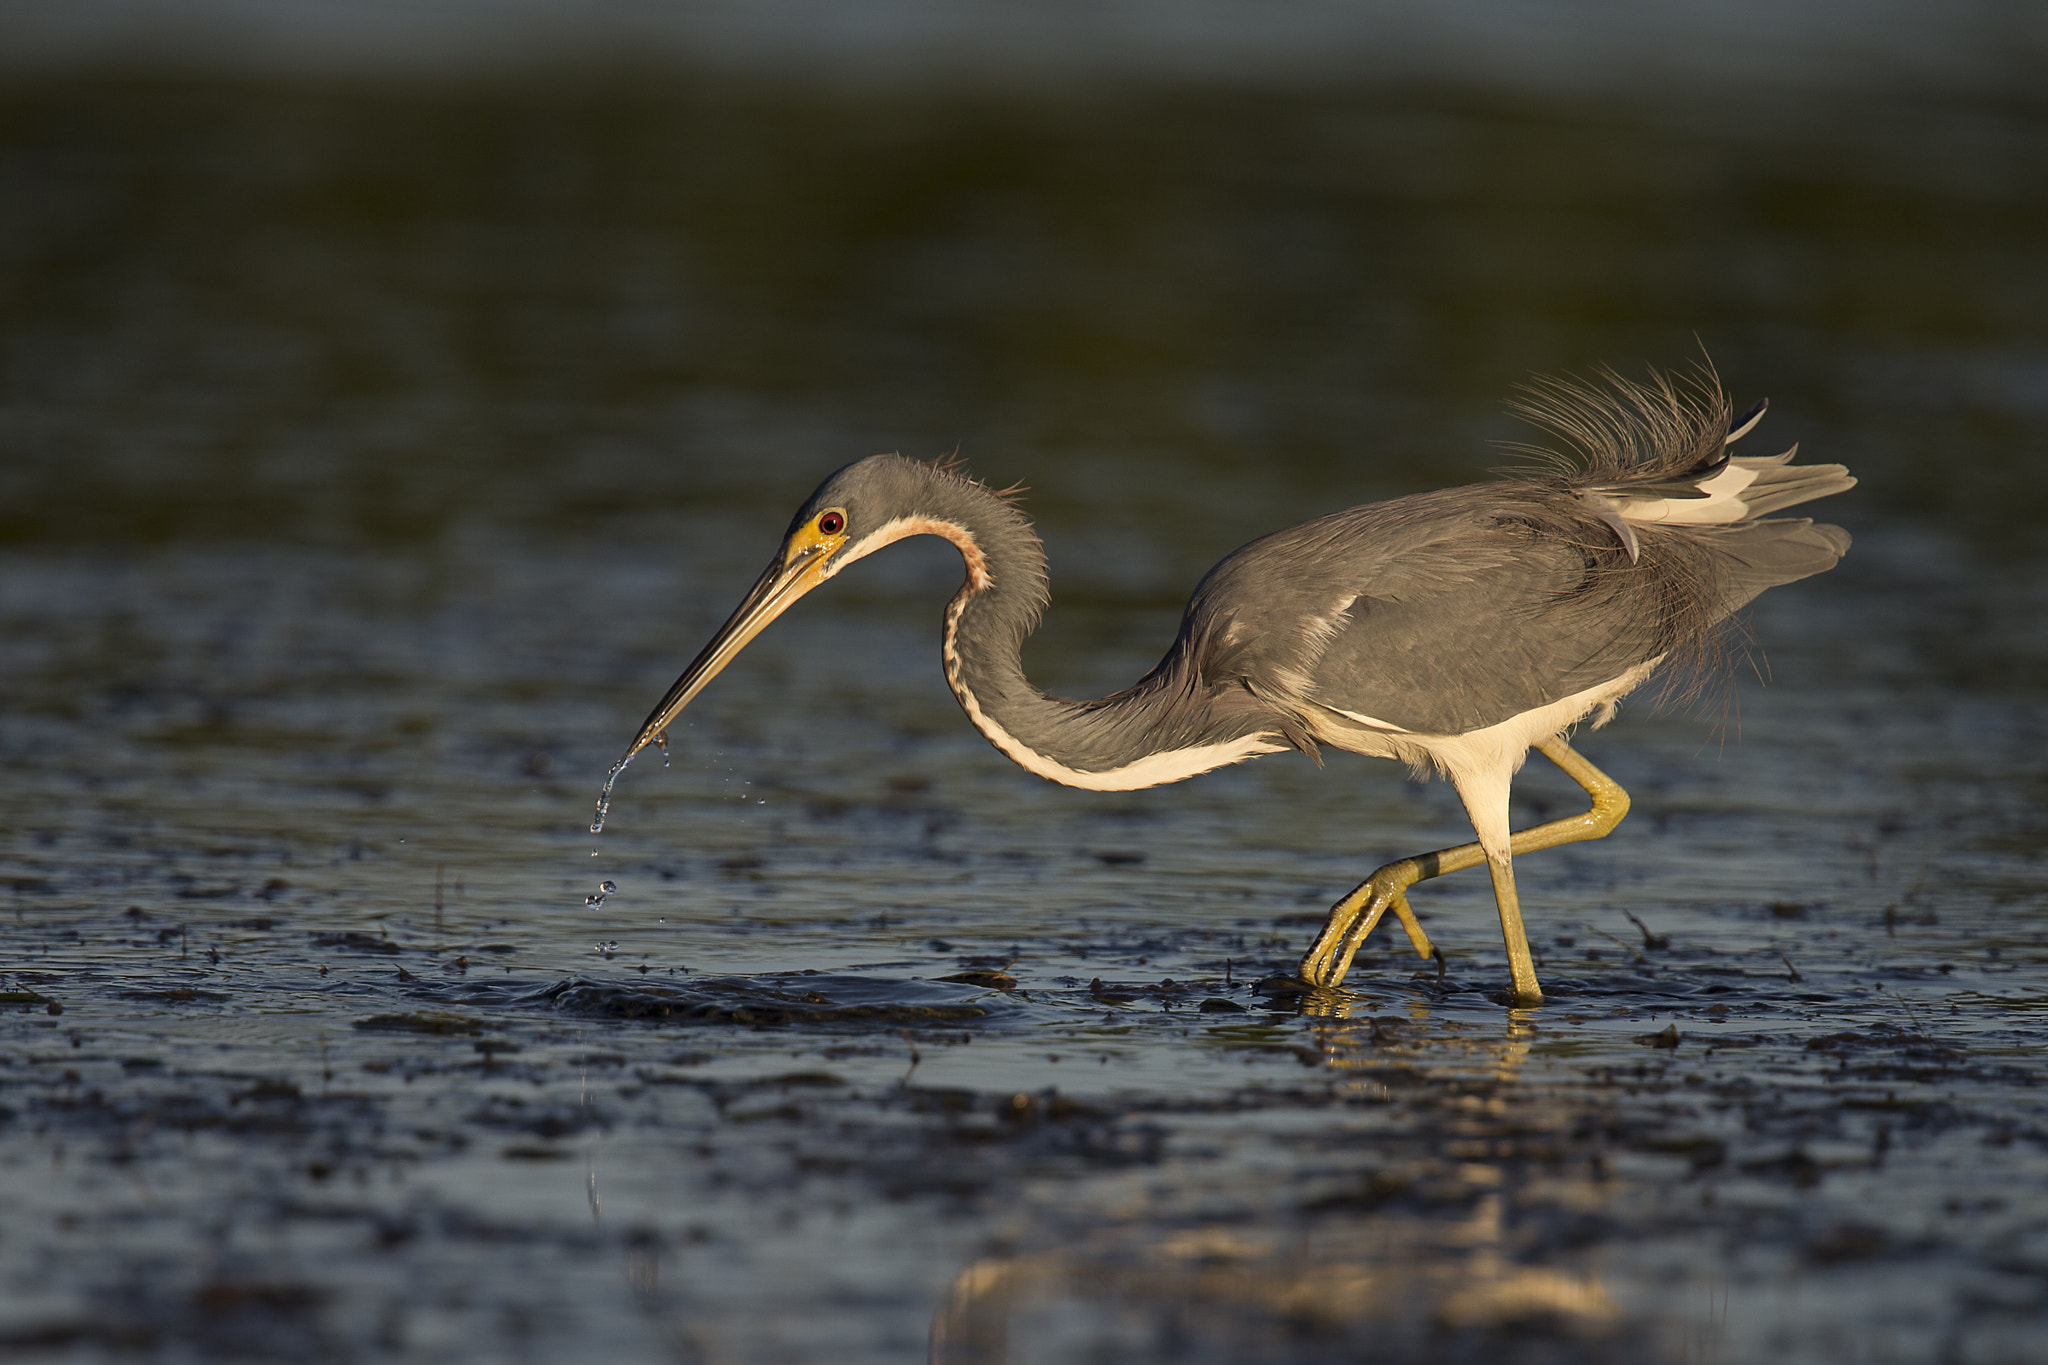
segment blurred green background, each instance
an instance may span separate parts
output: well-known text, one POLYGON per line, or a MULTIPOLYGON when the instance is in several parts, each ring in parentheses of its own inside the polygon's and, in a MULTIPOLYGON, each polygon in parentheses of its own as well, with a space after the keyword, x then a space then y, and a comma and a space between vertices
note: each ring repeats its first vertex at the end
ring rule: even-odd
POLYGON ((1532 373, 1683 364, 1707 350, 1739 400, 1774 399, 1764 441, 1797 439, 1864 476, 1860 514, 1912 520, 1993 556, 2034 554, 2048 488, 2048 100, 1939 92, 1754 92, 1728 99, 1319 81, 1257 89, 1154 78, 1037 90, 831 83, 683 68, 394 78, 27 71, 0 86, 0 543, 47 547, 222 539, 418 547, 480 522, 536 538, 611 535, 645 513, 769 504, 779 513, 830 467, 878 450, 961 451, 989 478, 1029 481, 1039 516, 1083 533, 1162 515, 1179 578, 1271 523, 1385 492, 1474 477, 1501 460, 1485 443, 1527 435, 1501 413, 1509 388, 1532 373))
MULTIPOLYGON (((831 468, 875 452, 960 453, 998 486, 1021 481, 1050 553, 1056 606, 1028 661, 1049 690, 1090 695, 1125 684, 1158 657, 1189 586, 1225 551, 1276 526, 1374 498, 1483 477, 1527 431, 1503 407, 1530 375, 1714 362, 1738 404, 1774 400, 1757 441, 1852 467, 1863 484, 1819 511, 1860 538, 1842 569, 1786 608, 1829 612, 1830 593, 1897 604, 1860 656, 1813 669, 1815 679, 1868 669, 1935 706, 1990 692, 2031 697, 2048 662, 2048 86, 2048 27, 2004 6, 1604 7, 1582 0, 1528 7, 1115 7, 1058 17, 1011 5, 573 7, 494 0, 437 8, 130 0, 91 13, 8 6, 0 78, 0 636, 23 802, 99 739, 205 735, 226 772, 326 743, 355 764, 377 743, 419 765, 476 762, 480 799, 538 752, 580 787, 751 577, 796 503, 831 468), (526 706, 489 744, 462 736, 502 696, 526 706), (295 687, 318 700, 273 734, 254 723, 295 687)), ((790 740, 840 726, 854 755, 883 741, 842 728, 908 686, 884 730, 958 728, 923 643, 958 567, 931 544, 885 556, 759 647, 755 676, 788 677, 810 631, 851 630, 790 740)), ((780 734, 745 686, 699 719, 780 734)))

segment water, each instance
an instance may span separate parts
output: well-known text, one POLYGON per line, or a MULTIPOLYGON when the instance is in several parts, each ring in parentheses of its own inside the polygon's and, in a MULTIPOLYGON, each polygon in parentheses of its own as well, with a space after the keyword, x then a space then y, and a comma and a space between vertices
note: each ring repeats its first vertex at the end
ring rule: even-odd
MULTIPOLYGON (((1712 105, 1432 86, 1220 91, 1177 82, 1030 94, 847 90, 727 74, 712 80, 365 82, 46 76, 1 90, 0 443, 0 1345, 21 1360, 1132 1360, 2025 1361, 2048 1315, 2041 1219, 2048 747, 2048 479, 2048 115, 2024 99, 1746 93, 1712 105), (964 449, 978 475, 1029 482, 1056 598, 1025 663, 1051 691, 1100 696, 1156 661, 1200 572, 1250 536, 1345 504, 1483 476, 1509 387, 1531 371, 1688 360, 1698 331, 1740 404, 1769 392, 1769 430, 1864 479, 1824 509, 1858 538, 1839 570, 1761 601, 1758 670, 1704 717, 1625 713, 1583 746, 1635 799, 1617 833, 1517 865, 1547 1006, 1512 1013, 1486 879, 1461 873, 1411 894, 1442 961, 1375 933, 1335 1005, 1273 1010, 1249 985, 1291 967, 1330 903, 1381 861, 1468 838, 1454 794, 1381 763, 1281 755, 1149 793, 1076 793, 1023 775, 970 730, 944 686, 933 642, 958 556, 912 543, 865 562, 778 621, 677 723, 672 766, 622 790, 600 850, 585 834, 588 785, 740 593, 805 491, 852 457, 964 449)), ((1517 783, 1516 823, 1555 818, 1584 798, 1538 759, 1517 783)))
MULTIPOLYGON (((601 834, 610 809, 613 788, 620 775, 631 761, 633 755, 629 754, 616 762, 607 773, 589 828, 592 834, 601 834)), ((664 768, 668 767, 666 739, 663 735, 659 740, 664 756, 664 768)))

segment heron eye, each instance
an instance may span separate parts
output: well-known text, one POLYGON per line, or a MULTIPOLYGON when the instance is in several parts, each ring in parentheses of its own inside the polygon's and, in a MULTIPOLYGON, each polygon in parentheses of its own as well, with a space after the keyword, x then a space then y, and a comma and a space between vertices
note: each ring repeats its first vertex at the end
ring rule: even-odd
POLYGON ((826 513, 819 518, 817 525, 819 530, 826 535, 835 535, 840 533, 844 526, 844 518, 842 514, 836 511, 826 513))

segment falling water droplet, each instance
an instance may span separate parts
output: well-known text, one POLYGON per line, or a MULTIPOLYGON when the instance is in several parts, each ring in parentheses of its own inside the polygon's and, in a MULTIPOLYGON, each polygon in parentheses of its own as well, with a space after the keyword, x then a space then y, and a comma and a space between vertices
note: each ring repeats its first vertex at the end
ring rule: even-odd
POLYGON ((665 729, 656 735, 653 741, 663 754, 663 765, 665 769, 669 768, 671 757, 666 733, 665 729))
POLYGON ((602 789, 590 828, 593 834, 601 833, 607 816, 613 788, 619 776, 626 766, 631 762, 633 755, 629 753, 612 766, 602 789))
POLYGON ((608 960, 616 954, 619 946, 617 941, 612 940, 601 942, 595 945, 595 951, 608 960))
POLYGON ((600 883, 598 891, 593 894, 586 896, 585 902, 586 908, 600 908, 609 896, 615 893, 617 889, 615 883, 610 880, 605 880, 600 883))

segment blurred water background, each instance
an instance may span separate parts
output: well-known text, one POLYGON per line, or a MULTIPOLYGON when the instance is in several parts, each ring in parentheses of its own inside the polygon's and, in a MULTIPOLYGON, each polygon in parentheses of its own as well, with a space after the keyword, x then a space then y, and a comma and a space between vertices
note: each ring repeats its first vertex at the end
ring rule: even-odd
MULTIPOLYGON (((2023 4, 742 4, 128 4, 0 6, 0 1151, 0 1344, 23 1359, 1090 1361, 1578 1360, 2025 1361, 2048 1324, 2048 1131, 2038 1090, 2048 995, 2048 541, 2048 19, 2023 4), (1520 869, 1550 1006, 1511 1016, 1488 998, 1505 975, 1484 883, 1422 889, 1446 977, 1376 941, 1334 1015, 1261 1011, 1245 983, 1292 962, 1328 904, 1381 860, 1466 837, 1454 796, 1385 764, 1282 756, 1153 793, 1053 789, 1000 760, 957 714, 933 648, 958 557, 926 542, 869 561, 769 631, 676 728, 673 765, 635 764, 601 840, 585 830, 604 768, 771 552, 792 508, 827 471, 875 451, 960 455, 994 483, 1024 482, 1051 560, 1055 606, 1026 663, 1048 691, 1099 695, 1151 666, 1202 570, 1249 537, 1344 505, 1483 477, 1522 430, 1502 404, 1531 374, 1683 366, 1706 353, 1737 401, 1772 400, 1757 441, 1852 466, 1862 486, 1816 511, 1858 537, 1841 569, 1760 603, 1757 666, 1707 715, 1630 714, 1584 747, 1637 798, 1620 833, 1520 869)), ((1531 769, 1517 819, 1562 812, 1570 784, 1531 769)))

